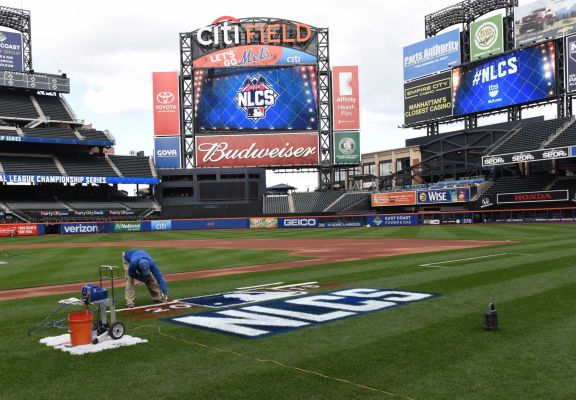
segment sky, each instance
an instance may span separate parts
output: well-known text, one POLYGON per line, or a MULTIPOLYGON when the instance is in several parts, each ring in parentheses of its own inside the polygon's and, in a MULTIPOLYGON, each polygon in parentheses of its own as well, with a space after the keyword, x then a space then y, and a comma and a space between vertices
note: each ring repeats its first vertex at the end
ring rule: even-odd
MULTIPOLYGON (((458 2, 453 0, 357 1, 329 0, 250 3, 226 0, 208 3, 188 0, 142 1, 115 1, 23 0, 19 1, 3 0, 2 5, 30 10, 32 18, 32 56, 34 70, 46 73, 65 72, 71 81, 71 93, 64 96, 79 118, 101 130, 109 130, 116 139, 116 154, 127 154, 132 150, 153 154, 152 71, 179 71, 179 33, 191 31, 208 25, 219 16, 228 15, 238 18, 255 17, 272 17, 298 21, 312 26, 329 28, 330 66, 359 65, 361 128, 361 149, 362 153, 404 147, 406 139, 425 135, 424 130, 408 130, 399 128, 403 121, 402 47, 424 39, 424 16, 458 2)), ((288 183, 303 191, 316 189, 317 179, 316 174, 276 174, 268 173, 267 184, 288 183)), ((459 125, 450 125, 447 130, 457 130, 459 125)))

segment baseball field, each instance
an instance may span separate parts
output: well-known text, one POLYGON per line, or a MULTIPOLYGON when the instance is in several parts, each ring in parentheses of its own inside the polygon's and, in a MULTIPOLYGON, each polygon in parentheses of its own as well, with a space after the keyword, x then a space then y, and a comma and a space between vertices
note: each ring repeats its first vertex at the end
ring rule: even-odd
MULTIPOLYGON (((327 229, 241 230, 167 232, 4 238, 0 240, 0 394, 1 399, 77 399, 82 398, 139 399, 573 399, 576 392, 576 230, 574 224, 539 224, 531 225, 486 225, 327 229), (187 308, 147 314, 121 310, 117 318, 126 325, 126 333, 149 342, 77 357, 40 344, 39 339, 67 332, 58 328, 27 333, 57 307, 60 299, 79 296, 82 285, 98 280, 98 265, 121 265, 121 252, 136 246, 150 252, 167 279, 171 299, 220 299, 222 293, 248 294, 281 287, 297 288, 287 299, 218 307, 190 304, 187 308), (483 330, 483 314, 489 303, 494 303, 498 312, 499 331, 483 330)), ((151 302, 145 287, 137 287, 137 307, 151 302)), ((124 307, 122 286, 116 289, 118 308, 124 307)), ((65 312, 79 311, 79 306, 70 306, 65 312)))

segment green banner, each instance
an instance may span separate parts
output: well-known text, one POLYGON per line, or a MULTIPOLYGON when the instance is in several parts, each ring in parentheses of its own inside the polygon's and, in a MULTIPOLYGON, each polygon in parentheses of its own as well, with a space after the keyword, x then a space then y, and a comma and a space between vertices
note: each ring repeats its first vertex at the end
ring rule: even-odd
POLYGON ((141 228, 141 223, 139 222, 120 222, 118 223, 114 223, 114 227, 113 231, 116 232, 140 232, 141 228))
POLYGON ((476 21, 471 24, 470 35, 470 52, 471 62, 481 58, 485 58, 504 52, 503 23, 503 16, 499 14, 487 18, 476 21))
POLYGON ((334 160, 336 164, 360 164, 360 143, 359 132, 348 132, 344 131, 342 132, 334 132, 334 160))

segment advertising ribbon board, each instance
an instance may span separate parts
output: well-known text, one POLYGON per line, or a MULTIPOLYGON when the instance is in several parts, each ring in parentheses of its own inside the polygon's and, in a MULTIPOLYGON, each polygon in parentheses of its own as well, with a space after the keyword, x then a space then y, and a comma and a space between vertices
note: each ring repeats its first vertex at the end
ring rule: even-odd
POLYGON ((265 217, 262 217, 258 218, 250 218, 250 229, 265 229, 278 228, 278 220, 277 218, 265 217))
POLYGON ((413 81, 404 84, 404 102, 405 124, 408 125, 427 121, 438 118, 447 117, 452 115, 452 79, 451 72, 449 71, 413 81))
POLYGON ((141 223, 139 222, 118 222, 113 224, 113 232, 140 232, 141 230, 141 223))
POLYGON ((408 191, 404 192, 396 192, 378 193, 372 194, 372 207, 385 206, 396 206, 413 205, 417 203, 416 195, 416 191, 408 191))
POLYGON ((554 190, 552 191, 529 192, 511 193, 497 194, 497 204, 531 203, 540 202, 548 202, 569 201, 569 195, 568 190, 554 190))
POLYGON ((451 189, 435 189, 423 191, 418 191, 417 194, 418 204, 427 204, 450 203, 465 202, 469 200, 470 196, 469 188, 455 188, 451 189))
POLYGON ((311 54, 298 50, 286 47, 278 46, 256 45, 244 45, 213 52, 194 60, 192 66, 201 68, 208 67, 242 67, 278 65, 292 65, 313 64, 317 64, 317 58, 311 54))
POLYGON ((471 23, 470 46, 470 52, 471 62, 482 58, 486 58, 504 52, 503 18, 501 14, 498 14, 493 16, 476 21, 471 23))
POLYGON ((38 236, 39 233, 37 224, 4 224, 0 226, 0 237, 25 236, 38 236))
POLYGON ((558 148, 540 150, 528 151, 496 155, 482 157, 482 167, 488 167, 502 165, 513 164, 523 162, 530 162, 566 158, 570 157, 570 149, 567 147, 560 147, 558 148))

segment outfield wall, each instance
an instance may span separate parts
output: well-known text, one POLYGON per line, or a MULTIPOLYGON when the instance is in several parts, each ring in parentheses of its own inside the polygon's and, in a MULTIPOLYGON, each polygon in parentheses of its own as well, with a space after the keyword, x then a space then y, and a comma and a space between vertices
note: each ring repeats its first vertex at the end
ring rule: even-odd
POLYGON ((57 233, 66 235, 81 234, 192 230, 233 229, 274 229, 319 228, 374 227, 488 223, 529 223, 576 222, 576 208, 556 208, 554 209, 530 209, 442 212, 426 212, 406 214, 373 214, 330 216, 263 217, 245 218, 211 219, 190 219, 135 221, 95 222, 63 223, 51 224, 0 224, 0 237, 21 236, 36 236, 52 233, 57 233))

